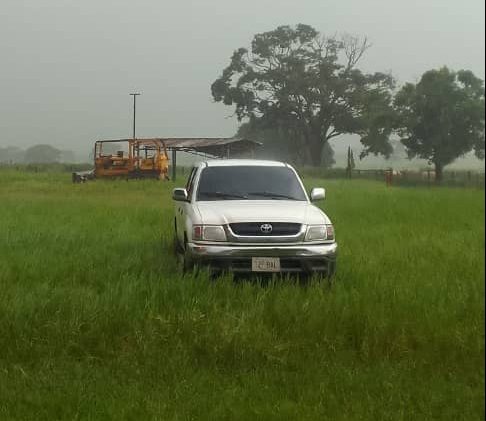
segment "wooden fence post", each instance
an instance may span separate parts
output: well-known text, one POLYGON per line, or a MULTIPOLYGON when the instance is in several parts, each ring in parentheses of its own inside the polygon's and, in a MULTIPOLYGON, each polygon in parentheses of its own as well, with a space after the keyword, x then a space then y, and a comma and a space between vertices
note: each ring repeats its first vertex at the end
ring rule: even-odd
POLYGON ((386 186, 389 187, 392 185, 393 177, 393 170, 391 169, 387 170, 385 170, 384 173, 385 178, 386 186))

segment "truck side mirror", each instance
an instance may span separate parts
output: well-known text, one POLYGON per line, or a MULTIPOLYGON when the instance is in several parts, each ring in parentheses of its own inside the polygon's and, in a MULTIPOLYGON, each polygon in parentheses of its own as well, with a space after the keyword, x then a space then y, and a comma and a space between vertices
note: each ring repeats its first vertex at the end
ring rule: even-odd
POLYGON ((188 201, 188 194, 186 189, 184 188, 175 188, 173 191, 172 198, 173 200, 178 201, 188 201))
POLYGON ((319 200, 323 200, 325 197, 325 189, 323 188, 313 188, 310 193, 310 198, 312 202, 319 200))

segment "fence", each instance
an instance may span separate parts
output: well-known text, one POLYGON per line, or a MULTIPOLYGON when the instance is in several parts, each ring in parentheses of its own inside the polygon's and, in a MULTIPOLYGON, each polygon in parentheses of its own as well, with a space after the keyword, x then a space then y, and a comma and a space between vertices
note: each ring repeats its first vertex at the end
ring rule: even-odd
POLYGON ((20 171, 39 173, 50 172, 64 172, 83 171, 88 170, 92 168, 92 164, 82 163, 73 164, 63 163, 57 163, 35 164, 14 164, 0 163, 0 169, 4 168, 5 169, 20 171))
MULTIPOLYGON (((380 181, 391 185, 404 186, 436 186, 435 173, 432 169, 418 170, 366 169, 353 169, 350 174, 345 168, 337 168, 325 169, 317 167, 305 167, 299 168, 299 172, 302 176, 307 177, 334 179, 362 179, 380 181)), ((443 179, 440 185, 451 187, 470 187, 485 188, 485 173, 480 171, 445 171, 443 175, 443 179)), ((178 167, 177 174, 179 181, 185 180, 190 171, 191 167, 178 167)))
MULTIPOLYGON (((379 169, 353 169, 350 174, 345 168, 338 168, 326 169, 317 167, 303 167, 298 170, 305 177, 309 177, 333 179, 363 179, 381 181, 392 185, 405 186, 433 186, 438 184, 435 181, 435 172, 431 169, 427 169, 419 171, 405 170, 379 169)), ((441 185, 455 187, 470 187, 485 188, 485 173, 480 171, 457 171, 452 170, 444 172, 441 185)), ((49 164, 6 164, 0 163, 0 169, 5 168, 21 171, 36 172, 68 172, 88 170, 92 168, 92 164, 63 164, 59 163, 49 164)), ((177 166, 177 181, 184 183, 191 169, 190 167, 177 166)))
MULTIPOLYGON (((341 179, 345 178, 356 179, 365 179, 385 182, 390 185, 409 186, 433 186, 438 185, 435 178, 435 173, 432 169, 418 170, 369 169, 354 169, 350 172, 343 168, 324 169, 320 168, 302 168, 300 172, 305 176, 310 177, 334 179, 341 179)), ((454 171, 452 170, 443 172, 443 179, 440 185, 454 187, 470 187, 485 188, 485 173, 480 171, 454 171)))

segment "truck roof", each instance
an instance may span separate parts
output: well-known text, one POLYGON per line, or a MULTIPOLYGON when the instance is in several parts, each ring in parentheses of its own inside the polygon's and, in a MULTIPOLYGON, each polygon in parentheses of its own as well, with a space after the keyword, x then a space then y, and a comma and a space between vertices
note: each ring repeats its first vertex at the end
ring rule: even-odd
POLYGON ((215 159, 213 160, 208 160, 200 163, 200 166, 214 167, 219 166, 267 166, 282 167, 289 166, 286 163, 277 161, 267 160, 245 159, 215 159))

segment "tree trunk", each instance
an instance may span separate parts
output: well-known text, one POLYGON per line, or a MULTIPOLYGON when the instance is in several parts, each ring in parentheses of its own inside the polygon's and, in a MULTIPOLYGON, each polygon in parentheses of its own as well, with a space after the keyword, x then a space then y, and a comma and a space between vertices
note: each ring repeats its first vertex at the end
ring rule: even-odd
POLYGON ((435 181, 437 184, 441 184, 443 180, 443 172, 444 166, 443 164, 439 162, 436 162, 434 163, 435 167, 435 181))
POLYGON ((308 163, 314 167, 320 167, 322 160, 322 151, 324 144, 318 136, 313 136, 308 139, 308 141, 306 145, 308 153, 307 155, 309 161, 308 163))

